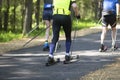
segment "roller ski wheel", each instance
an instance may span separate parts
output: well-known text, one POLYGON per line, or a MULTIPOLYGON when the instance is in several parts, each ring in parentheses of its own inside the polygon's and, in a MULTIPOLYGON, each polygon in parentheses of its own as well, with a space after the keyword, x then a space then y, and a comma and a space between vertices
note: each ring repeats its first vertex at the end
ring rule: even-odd
POLYGON ((63 64, 70 64, 72 62, 70 61, 65 61, 67 60, 63 61, 63 64))
POLYGON ((57 58, 56 62, 55 60, 51 62, 48 61, 45 65, 46 66, 51 66, 56 64, 60 62, 60 58, 57 58))
POLYGON ((81 57, 78 55, 77 54, 76 59, 79 59, 81 57))
POLYGON ((77 61, 80 57, 81 56, 78 55, 70 57, 70 61, 69 58, 67 61, 66 58, 63 62, 63 64, 69 64, 77 61))
POLYGON ((50 66, 56 64, 58 62, 50 63, 47 62, 45 65, 46 66, 50 66))
POLYGON ((99 48, 99 52, 106 52, 107 50, 107 46, 101 45, 100 50, 99 48))

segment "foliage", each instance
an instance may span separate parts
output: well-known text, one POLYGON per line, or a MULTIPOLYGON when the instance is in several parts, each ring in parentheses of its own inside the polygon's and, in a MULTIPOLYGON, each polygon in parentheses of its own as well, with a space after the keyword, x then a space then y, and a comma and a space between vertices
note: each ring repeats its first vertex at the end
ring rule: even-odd
MULTIPOLYGON (((32 36, 34 36, 40 32, 40 31, 44 30, 45 27, 43 23, 42 24, 42 20, 43 4, 44 4, 43 0, 41 0, 39 1, 41 2, 37 2, 40 0, 10 0, 11 1, 7 0, 2 0, 2 2, 0 2, 0 32, 1 30, 0 35, 0 42, 4 42, 9 41, 16 38, 20 38, 20 35, 24 34, 23 33, 24 28, 26 12, 26 1, 28 1, 28 6, 30 1, 31 2, 33 6, 34 7, 30 8, 32 11, 32 22, 31 20, 30 25, 26 25, 27 28, 30 27, 27 31, 26 34, 39 22, 39 26, 40 26, 38 30, 36 30, 30 34, 30 38, 32 36), (39 12, 39 16, 36 16, 37 11, 39 12), (16 31, 20 33, 18 33, 16 35, 16 31), (40 7, 39 9, 38 11, 38 7, 40 7), (37 4, 40 3, 39 5, 37 4)), ((73 22, 73 30, 77 28, 79 30, 84 28, 88 28, 92 26, 95 26, 95 21, 92 20, 96 19, 97 20, 96 16, 99 12, 98 10, 97 12, 99 5, 96 4, 98 4, 100 0, 76 0, 77 3, 80 10, 81 17, 82 19, 78 21, 78 24, 75 19, 73 22)), ((40 36, 44 36, 45 35, 45 31, 41 32, 40 36)), ((28 21, 26 21, 26 22, 30 22, 28 21)), ((64 30, 60 31, 63 32, 63 31, 64 30)), ((51 33, 52 35, 52 32, 51 33)))
POLYGON ((0 42, 6 42, 10 41, 14 39, 17 39, 22 38, 21 34, 17 33, 14 33, 10 31, 10 32, 5 33, 7 32, 0 32, 0 42))
POLYGON ((95 21, 93 20, 87 20, 81 19, 83 20, 77 20, 79 21, 75 20, 73 22, 73 29, 77 28, 77 30, 83 29, 86 28, 94 27, 95 25, 95 21))
MULTIPOLYGON (((0 42, 6 42, 10 41, 14 39, 17 39, 22 38, 22 35, 18 29, 18 32, 16 33, 10 31, 8 32, 0 32, 0 42)), ((75 19, 73 22, 73 30, 77 28, 77 30, 83 29, 86 28, 94 27, 95 26, 95 22, 91 20, 79 20, 78 23, 75 19)), ((28 36, 26 37, 32 37, 37 35, 38 33, 39 35, 39 37, 44 37, 45 33, 45 27, 44 29, 45 25, 43 24, 40 25, 43 26, 39 28, 41 29, 37 29, 35 30, 28 36)), ((61 30, 61 34, 64 34, 63 29, 61 30)), ((52 31, 49 33, 52 34, 52 31)))

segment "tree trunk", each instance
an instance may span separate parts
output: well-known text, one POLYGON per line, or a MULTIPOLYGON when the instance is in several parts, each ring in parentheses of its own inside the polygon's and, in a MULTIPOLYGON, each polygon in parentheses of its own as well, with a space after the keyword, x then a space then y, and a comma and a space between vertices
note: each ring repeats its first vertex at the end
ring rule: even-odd
POLYGON ((14 15, 13 18, 13 31, 15 31, 15 26, 16 28, 15 24, 16 26, 16 0, 14 0, 14 4, 13 15, 14 15))
POLYGON ((25 5, 25 0, 23 0, 21 3, 21 17, 22 15, 21 24, 21 28, 23 31, 24 23, 25 11, 25 7, 24 3, 25 5))
POLYGON ((8 26, 9 14, 9 0, 7 0, 7 6, 5 11, 4 12, 4 31, 7 31, 8 30, 8 26))
POLYGON ((32 26, 31 27, 32 21, 32 6, 33 0, 25 0, 25 17, 23 31, 23 35, 25 35, 30 31, 32 26))
POLYGON ((98 5, 99 4, 98 0, 94 0, 95 4, 94 2, 95 6, 94 9, 95 7, 94 11, 95 15, 95 19, 98 19, 99 10, 98 5))
POLYGON ((99 13, 98 16, 99 14, 99 19, 100 19, 102 15, 103 3, 102 5, 103 1, 101 0, 99 2, 99 13))
POLYGON ((35 13, 36 23, 37 25, 35 26, 39 26, 39 20, 40 8, 40 0, 37 0, 36 4, 35 13))
POLYGON ((0 0, 0 30, 2 30, 2 10, 1 12, 2 6, 2 0, 0 0))

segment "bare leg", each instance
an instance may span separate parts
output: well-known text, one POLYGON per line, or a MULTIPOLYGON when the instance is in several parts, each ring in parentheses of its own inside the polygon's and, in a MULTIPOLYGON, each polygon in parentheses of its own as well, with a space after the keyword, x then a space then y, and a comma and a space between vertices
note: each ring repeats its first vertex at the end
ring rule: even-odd
POLYGON ((50 30, 51 22, 49 20, 45 20, 46 28, 45 38, 48 42, 49 38, 50 30))
POLYGON ((101 40, 101 44, 104 44, 105 37, 108 29, 107 27, 102 27, 101 40))
POLYGON ((101 46, 99 50, 101 52, 103 52, 107 50, 107 48, 108 47, 104 46, 104 42, 106 35, 108 29, 106 25, 106 27, 104 26, 102 27, 101 40, 101 46))
POLYGON ((45 41, 43 49, 43 51, 48 51, 49 49, 49 45, 48 40, 49 42, 50 31, 51 21, 47 20, 45 20, 46 29, 45 36, 45 41))
POLYGON ((111 35, 112 39, 112 47, 114 47, 115 46, 117 33, 116 27, 114 27, 113 26, 111 35))

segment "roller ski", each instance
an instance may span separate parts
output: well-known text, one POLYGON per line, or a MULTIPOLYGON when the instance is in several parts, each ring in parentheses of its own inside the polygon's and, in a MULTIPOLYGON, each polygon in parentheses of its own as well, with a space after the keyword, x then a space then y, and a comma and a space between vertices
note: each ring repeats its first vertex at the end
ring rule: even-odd
POLYGON ((118 46, 116 45, 111 47, 111 51, 114 51, 118 49, 118 46))
POLYGON ((67 56, 66 54, 65 59, 63 62, 63 64, 69 64, 77 61, 78 58, 79 60, 79 55, 75 56, 70 57, 72 56, 67 56))
POLYGON ((56 64, 60 62, 60 59, 58 57, 57 60, 54 60, 54 58, 48 57, 48 62, 44 65, 47 66, 51 66, 56 64))
POLYGON ((102 44, 99 50, 99 52, 106 52, 107 50, 107 46, 103 45, 102 44))
POLYGON ((47 40, 44 44, 43 49, 43 51, 49 51, 49 45, 47 40))

